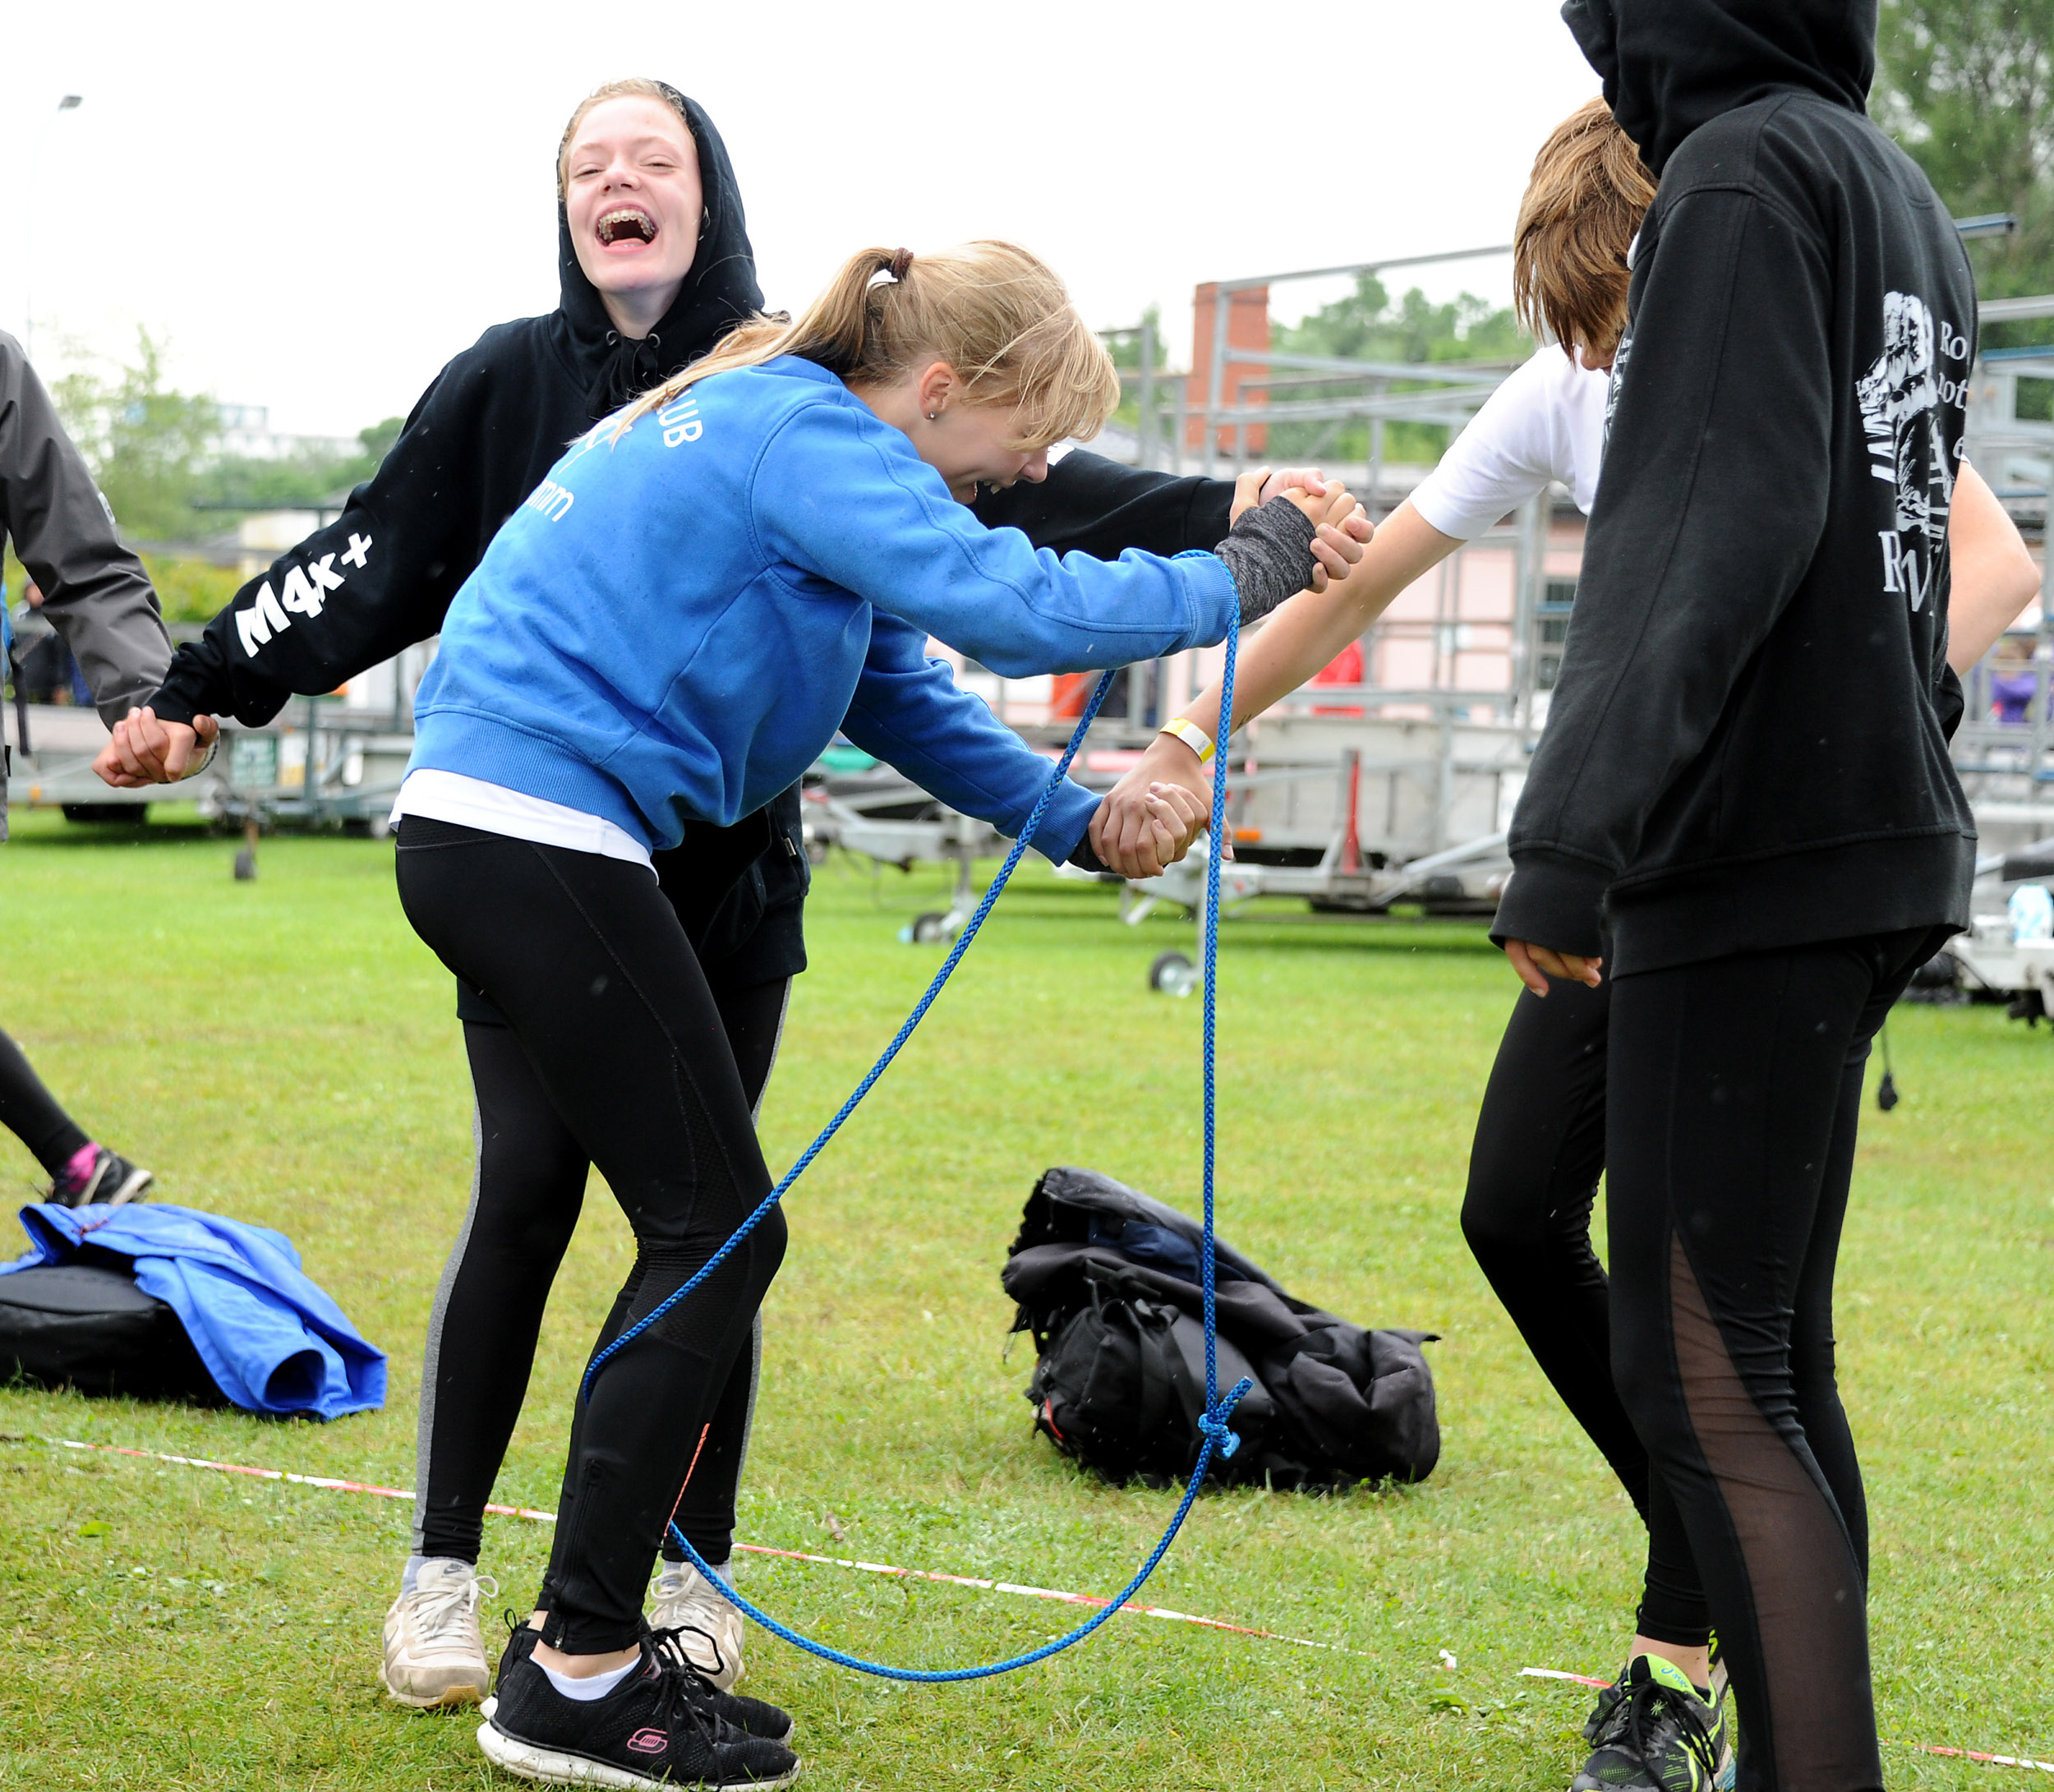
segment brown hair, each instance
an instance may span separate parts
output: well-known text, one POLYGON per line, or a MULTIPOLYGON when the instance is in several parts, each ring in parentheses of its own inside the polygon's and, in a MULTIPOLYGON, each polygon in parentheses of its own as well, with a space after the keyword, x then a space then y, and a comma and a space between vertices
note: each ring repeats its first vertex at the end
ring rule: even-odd
POLYGON ((1593 99, 1556 127, 1537 154, 1517 217, 1513 256, 1515 305, 1522 323, 1537 337, 1549 332, 1568 353, 1579 344, 1600 358, 1613 350, 1625 325, 1628 281, 1627 252, 1656 191, 1648 173, 1602 99, 1593 99))
POLYGON ((1031 451, 1066 439, 1093 436, 1119 400, 1119 377, 1103 344, 1075 311, 1060 279, 1029 251, 1005 242, 980 241, 931 256, 885 248, 866 248, 847 261, 827 289, 795 322, 761 318, 736 329, 707 356, 638 399, 623 416, 614 438, 642 413, 661 408, 702 379, 790 354, 813 361, 851 384, 888 385, 931 360, 944 360, 964 379, 967 404, 1016 406, 1013 447, 1031 451))
POLYGON ((569 156, 577 129, 591 110, 602 103, 622 97, 638 97, 654 100, 677 117, 688 144, 696 144, 679 94, 665 84, 650 79, 632 77, 608 81, 596 88, 582 100, 571 116, 560 140, 557 159, 558 190, 560 201, 567 195, 569 156))

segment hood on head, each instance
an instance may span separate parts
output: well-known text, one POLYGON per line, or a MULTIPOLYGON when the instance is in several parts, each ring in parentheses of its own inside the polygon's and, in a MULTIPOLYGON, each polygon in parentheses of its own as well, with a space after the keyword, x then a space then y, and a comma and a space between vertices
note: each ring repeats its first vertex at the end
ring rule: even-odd
POLYGON ((1561 15, 1603 85, 1605 99, 1649 168, 1659 177, 1669 157, 1692 131, 1725 113, 1778 92, 1803 91, 1864 113, 1875 63, 1877 0, 1566 0, 1561 15))
POLYGON ((741 196, 723 139, 701 105, 666 84, 658 83, 688 124, 697 150, 705 210, 694 259, 676 300, 648 338, 639 343, 618 338, 597 291, 578 261, 564 203, 558 207, 560 308, 570 325, 580 365, 592 380, 587 409, 594 420, 609 414, 640 393, 706 354, 730 328, 763 309, 741 196))

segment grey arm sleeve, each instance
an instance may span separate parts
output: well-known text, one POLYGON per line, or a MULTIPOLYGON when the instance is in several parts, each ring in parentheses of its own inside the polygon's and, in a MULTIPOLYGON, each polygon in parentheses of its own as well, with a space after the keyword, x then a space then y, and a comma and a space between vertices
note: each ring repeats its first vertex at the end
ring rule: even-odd
POLYGON ((44 595, 44 610, 76 659, 103 720, 111 725, 156 691, 170 662, 172 649, 153 587, 138 558, 119 541, 113 517, 84 460, 65 432, 46 392, 16 339, 0 332, 0 527, 13 539, 16 552, 44 595))
POLYGON ((1317 565, 1310 550, 1317 532, 1313 523, 1287 497, 1278 496, 1246 511, 1214 550, 1232 573, 1241 601, 1240 619, 1243 626, 1255 622, 1311 583, 1317 565))

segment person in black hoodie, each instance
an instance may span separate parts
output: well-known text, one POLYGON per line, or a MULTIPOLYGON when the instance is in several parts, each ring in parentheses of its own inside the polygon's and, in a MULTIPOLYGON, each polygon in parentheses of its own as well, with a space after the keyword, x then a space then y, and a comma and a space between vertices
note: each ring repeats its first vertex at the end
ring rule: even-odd
MULTIPOLYGON (((1867 1524, 1860 1475, 1834 1380, 1831 1295, 1870 1039, 1917 965, 1966 920, 1975 830, 1946 749, 1947 523, 1976 326, 1973 283, 1957 234, 1922 173, 1865 117, 1877 14, 1872 0, 1570 0, 1563 12, 1660 186, 1639 237, 1610 402, 1610 435, 1560 684, 1510 834, 1514 870, 1493 931, 1530 988, 1613 979, 1606 1103, 1614 1375, 1637 1430, 1683 1520, 1741 1711, 1740 1788, 1865 1792, 1881 1785, 1866 1635, 1867 1524)), ((1671 1665, 1639 1655, 1600 1701, 1581 1789, 1697 1785, 1715 1760, 1711 1702, 1671 1665)))
MULTIPOLYGON (((574 113, 558 150, 560 308, 493 328, 438 375, 373 479, 354 491, 343 513, 255 578, 175 660, 150 703, 117 725, 99 768, 115 785, 166 781, 182 775, 220 712, 260 726, 297 693, 322 693, 438 630, 449 604, 498 530, 578 435, 700 357, 762 306, 736 180, 718 131, 698 104, 661 83, 626 80, 600 87, 574 113)), ((589 1165, 499 1014, 478 992, 458 988, 458 1003, 476 1091, 478 1158, 473 1199, 431 1310, 423 1371, 415 1547, 386 1625, 382 1679, 395 1700, 423 1707, 475 1701, 490 1674, 477 1619, 482 1514, 523 1398, 547 1292, 578 1218, 589 1165)), ((700 828, 654 862, 709 979, 751 1103, 758 1104, 776 1052, 790 978, 805 967, 802 907, 808 882, 795 789, 732 828, 700 828)), ((1233 484, 1138 472, 1081 451, 1055 464, 1045 482, 985 493, 975 509, 988 526, 1019 526, 1039 546, 1112 558, 1130 546, 1169 555, 1216 542, 1229 527, 1233 484)), ((676 1511, 679 1523, 708 1562, 728 1559, 761 1344, 736 1369, 676 1511)), ((741 1624, 730 1605, 702 1585, 667 1535, 653 1618, 704 1678, 725 1690, 740 1675, 741 1624)), ((1260 495, 1317 478, 1298 469, 1270 477, 1260 495)))

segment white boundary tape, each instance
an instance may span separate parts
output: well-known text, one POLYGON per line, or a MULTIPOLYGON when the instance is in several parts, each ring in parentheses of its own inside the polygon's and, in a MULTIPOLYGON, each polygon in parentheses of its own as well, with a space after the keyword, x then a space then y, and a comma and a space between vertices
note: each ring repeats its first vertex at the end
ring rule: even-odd
MULTIPOLYGON (((1098 1596, 1014 1582, 912 1569, 739 1542, 735 1547, 752 1554, 905 1579, 929 1582, 1096 1608, 1111 1602, 1098 1596)), ((334 1490, 409 1501, 417 1497, 413 1491, 333 1477, 306 1475, 131 1448, 70 1440, 35 1438, 32 1440, 68 1449, 97 1452, 334 1490)), ((1167 1608, 1129 1604, 1120 1608, 1125 1612, 1326 1651, 1359 1654, 1340 1645, 1296 1638, 1214 1617, 1186 1614, 1167 1608)), ((486 1512, 554 1524, 553 1512, 489 1503, 486 1512)))

